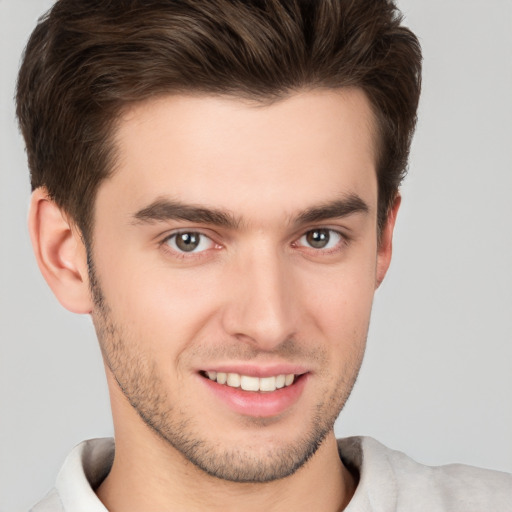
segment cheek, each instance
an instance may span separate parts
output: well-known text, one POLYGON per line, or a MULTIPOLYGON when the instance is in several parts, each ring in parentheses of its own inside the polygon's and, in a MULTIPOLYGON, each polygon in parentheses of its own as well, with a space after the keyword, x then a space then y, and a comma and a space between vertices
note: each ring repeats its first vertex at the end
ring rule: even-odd
POLYGON ((343 375, 344 379, 356 372, 360 365, 365 349, 374 293, 375 264, 370 256, 367 265, 347 266, 339 268, 323 281, 321 288, 315 287, 315 292, 309 294, 309 313, 316 323, 316 331, 320 333, 324 341, 326 352, 331 354, 329 358, 332 375, 343 375))
POLYGON ((161 264, 150 265, 127 259, 114 265, 105 264, 100 280, 101 286, 115 322, 122 326, 124 332, 147 353, 152 353, 161 357, 176 356, 188 346, 211 316, 216 307, 217 289, 210 275, 197 269, 176 270, 161 264))
POLYGON ((366 330, 371 310, 375 287, 375 262, 369 257, 367 265, 345 265, 333 270, 314 286, 309 286, 309 292, 304 287, 303 296, 308 297, 309 309, 328 332, 341 331, 352 331, 355 335, 366 330))

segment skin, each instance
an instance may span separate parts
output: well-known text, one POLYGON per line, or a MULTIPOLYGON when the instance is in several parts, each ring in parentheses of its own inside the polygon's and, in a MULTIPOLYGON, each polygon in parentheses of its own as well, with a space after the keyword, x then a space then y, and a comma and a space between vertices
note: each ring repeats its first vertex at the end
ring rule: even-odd
POLYGON ((363 357, 374 291, 383 279, 390 262, 392 234, 400 199, 396 200, 379 242, 377 235, 377 189, 373 118, 367 98, 358 90, 299 92, 269 106, 226 97, 170 96, 139 104, 126 112, 119 123, 115 141, 119 157, 115 174, 99 186, 94 215, 93 246, 89 248, 94 267, 89 269, 80 233, 41 189, 34 193, 30 218, 31 235, 42 272, 62 304, 72 311, 92 314, 105 361, 115 429, 116 455, 112 471, 96 493, 109 510, 239 510, 242 501, 246 510, 342 510, 349 501, 357 484, 339 458, 332 426, 351 391, 363 357), (202 372, 228 365, 263 369, 292 364, 301 368, 305 376, 298 398, 274 415, 242 414, 213 394, 202 372), (194 252, 179 251, 176 233, 199 233, 201 243, 194 252), (313 230, 330 238, 326 248, 310 245, 313 230), (209 211, 210 215, 190 218, 190 207, 209 211), (181 218, 175 218, 177 202, 181 218))

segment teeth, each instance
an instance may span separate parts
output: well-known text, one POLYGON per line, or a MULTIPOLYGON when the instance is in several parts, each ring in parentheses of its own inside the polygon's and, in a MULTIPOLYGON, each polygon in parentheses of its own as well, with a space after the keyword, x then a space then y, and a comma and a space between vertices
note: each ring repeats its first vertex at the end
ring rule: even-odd
POLYGON ((258 379, 259 381, 259 390, 262 391, 274 391, 276 388, 276 377, 265 377, 267 378, 262 378, 258 379))
POLYGON ((263 377, 261 378, 233 373, 226 373, 222 372, 208 371, 206 374, 210 380, 215 381, 220 384, 225 384, 231 387, 240 388, 246 391, 261 392, 271 392, 284 387, 289 386, 295 381, 295 374, 282 374, 270 377, 263 377))
POLYGON ((227 385, 231 387, 237 388, 240 387, 241 381, 241 376, 238 374, 232 373, 228 373, 227 376, 227 385))
POLYGON ((259 391, 259 387, 260 385, 259 381, 260 379, 256 377, 252 377, 244 375, 240 377, 241 387, 243 390, 250 391, 259 391))

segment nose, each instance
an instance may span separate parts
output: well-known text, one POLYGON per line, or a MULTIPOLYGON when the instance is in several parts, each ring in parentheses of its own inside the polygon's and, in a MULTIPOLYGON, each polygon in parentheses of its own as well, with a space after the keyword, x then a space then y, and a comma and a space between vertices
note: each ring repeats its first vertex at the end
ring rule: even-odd
POLYGON ((251 344, 262 351, 271 351, 276 349, 279 345, 292 338, 296 333, 299 316, 298 295, 294 293, 294 272, 286 258, 274 249, 270 248, 265 250, 260 247, 258 251, 240 258, 235 275, 231 276, 231 284, 227 288, 228 295, 223 317, 223 327, 228 334, 251 344))

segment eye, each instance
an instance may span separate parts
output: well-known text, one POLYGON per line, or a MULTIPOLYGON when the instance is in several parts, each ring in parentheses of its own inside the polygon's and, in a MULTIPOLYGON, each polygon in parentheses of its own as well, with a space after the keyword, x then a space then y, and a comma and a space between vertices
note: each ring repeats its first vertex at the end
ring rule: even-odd
POLYGON ((334 248, 342 241, 342 235, 339 233, 333 230, 325 228, 318 228, 306 232, 299 240, 299 244, 303 246, 310 247, 314 249, 319 249, 326 250, 334 248))
POLYGON ((176 233, 168 237, 165 242, 170 248, 179 253, 198 253, 209 249, 214 246, 214 242, 208 237, 202 233, 189 231, 185 231, 176 233))

